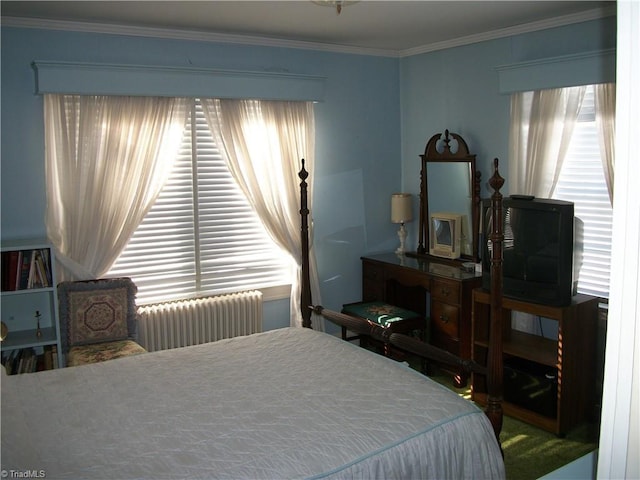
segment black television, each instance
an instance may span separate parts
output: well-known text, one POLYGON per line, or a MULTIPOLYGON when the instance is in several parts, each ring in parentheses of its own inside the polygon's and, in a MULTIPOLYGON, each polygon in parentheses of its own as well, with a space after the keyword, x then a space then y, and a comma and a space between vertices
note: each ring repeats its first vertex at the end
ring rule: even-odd
MULTIPOLYGON (((552 306, 568 306, 576 292, 581 252, 581 242, 575 241, 581 237, 579 223, 574 216, 574 203, 566 201, 519 196, 503 198, 503 288, 504 296, 529 302, 552 306)), ((491 265, 490 261, 491 245, 490 235, 492 223, 491 202, 489 198, 482 202, 482 226, 483 230, 481 250, 482 254, 483 288, 490 290, 491 282, 491 265)))

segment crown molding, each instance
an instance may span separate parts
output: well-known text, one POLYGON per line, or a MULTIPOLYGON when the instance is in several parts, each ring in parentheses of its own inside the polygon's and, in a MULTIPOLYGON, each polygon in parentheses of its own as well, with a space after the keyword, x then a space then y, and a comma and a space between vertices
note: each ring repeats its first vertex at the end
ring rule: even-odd
POLYGON ((188 30, 130 26, 111 24, 43 19, 39 18, 13 17, 2 17, 2 27, 36 28, 40 29, 133 36, 180 40, 236 44, 245 45, 273 47, 291 48, 353 54, 390 57, 399 57, 398 52, 394 50, 369 48, 312 42, 290 40, 267 37, 244 35, 225 34, 195 30, 188 30))
POLYGON ((442 42, 438 42, 431 44, 402 51, 398 56, 405 57, 456 47, 522 34, 589 21, 616 15, 616 5, 609 7, 594 9, 575 14, 561 16, 541 21, 533 22, 491 31, 479 34, 462 37, 442 42))
POLYGON ((499 94, 505 94, 518 92, 574 86, 615 82, 616 68, 616 49, 611 49, 601 50, 560 56, 510 64, 496 67, 499 79, 499 94))
POLYGON ((322 43, 288 40, 269 37, 225 34, 195 30, 187 30, 129 26, 113 24, 53 20, 47 19, 19 17, 2 17, 2 27, 16 27, 118 35, 135 36, 180 40, 237 44, 258 46, 291 48, 351 54, 401 58, 516 35, 593 20, 616 15, 616 8, 615 4, 610 7, 594 9, 583 12, 491 31, 479 34, 471 35, 404 50, 379 49, 322 43))

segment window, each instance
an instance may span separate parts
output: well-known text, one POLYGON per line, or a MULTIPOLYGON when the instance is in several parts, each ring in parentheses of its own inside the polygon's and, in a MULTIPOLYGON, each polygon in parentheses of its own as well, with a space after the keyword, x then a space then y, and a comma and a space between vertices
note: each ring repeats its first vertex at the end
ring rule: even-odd
MULTIPOLYGON (((550 196, 559 199, 574 202, 575 215, 582 223, 581 227, 583 238, 583 255, 578 284, 578 292, 608 298, 612 224, 612 208, 608 192, 602 163, 598 129, 596 123, 594 86, 587 86, 580 108, 568 149, 555 188, 550 196)), ((527 92, 522 95, 522 138, 527 138, 529 113, 532 106, 533 92, 527 92)))
POLYGON ((205 119, 200 102, 196 99, 193 103, 185 129, 181 148, 170 176, 155 204, 148 213, 109 272, 108 276, 131 276, 138 287, 138 304, 209 295, 254 288, 264 288, 290 284, 293 271, 293 261, 270 238, 231 175, 215 144, 213 136, 205 119))
POLYGON ((581 107, 568 150, 553 197, 573 202, 576 216, 583 222, 584 248, 578 287, 579 292, 605 298, 609 297, 609 280, 611 249, 612 219, 613 214, 603 170, 595 116, 595 96, 593 87, 588 85, 581 107))

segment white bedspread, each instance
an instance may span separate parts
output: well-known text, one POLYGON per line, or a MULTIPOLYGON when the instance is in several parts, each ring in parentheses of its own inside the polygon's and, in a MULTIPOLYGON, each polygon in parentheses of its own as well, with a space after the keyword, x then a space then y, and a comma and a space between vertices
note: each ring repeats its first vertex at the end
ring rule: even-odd
POLYGON ((236 479, 348 478, 368 479, 469 478, 493 479, 504 478, 504 464, 487 417, 472 404, 407 367, 326 334, 300 328, 287 328, 183 349, 157 352, 97 364, 2 378, 2 469, 6 471, 44 473, 47 479, 61 478, 84 479, 101 478, 120 479, 209 478, 236 479))

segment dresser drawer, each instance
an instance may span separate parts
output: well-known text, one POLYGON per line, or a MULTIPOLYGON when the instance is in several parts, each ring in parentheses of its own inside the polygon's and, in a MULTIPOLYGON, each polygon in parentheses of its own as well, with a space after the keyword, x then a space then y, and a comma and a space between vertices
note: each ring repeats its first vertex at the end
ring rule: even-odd
POLYGON ((431 332, 433 337, 444 336, 457 339, 459 336, 459 308, 439 301, 432 301, 431 310, 431 332))
POLYGON ((432 279, 431 286, 431 298, 434 300, 439 300, 456 305, 460 303, 460 294, 459 290, 460 288, 458 283, 440 279, 432 279))
POLYGON ((384 279, 384 268, 378 265, 371 263, 363 262, 362 267, 362 271, 363 279, 369 280, 373 282, 378 282, 383 283, 384 279))

